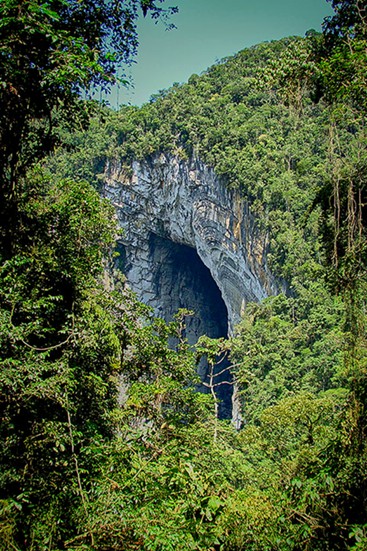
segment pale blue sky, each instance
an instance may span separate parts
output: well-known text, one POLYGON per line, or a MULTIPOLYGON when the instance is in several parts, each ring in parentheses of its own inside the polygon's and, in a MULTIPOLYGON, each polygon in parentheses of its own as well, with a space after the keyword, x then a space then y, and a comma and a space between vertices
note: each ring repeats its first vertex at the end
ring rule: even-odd
MULTIPOLYGON (((140 105, 148 101, 151 95, 162 89, 168 88, 175 82, 185 82, 194 73, 199 74, 218 60, 236 53, 240 50, 263 41, 269 41, 292 35, 304 35, 306 31, 313 28, 319 31, 324 17, 333 13, 330 4, 325 0, 166 0, 166 5, 175 5, 179 7, 179 13, 171 18, 178 28, 167 32, 161 23, 156 24, 150 19, 143 19, 139 24, 139 52, 135 63, 130 71, 134 84, 134 88, 119 90, 119 103, 129 103, 140 105)), ((114 93, 110 103, 116 106, 117 98, 114 93)))

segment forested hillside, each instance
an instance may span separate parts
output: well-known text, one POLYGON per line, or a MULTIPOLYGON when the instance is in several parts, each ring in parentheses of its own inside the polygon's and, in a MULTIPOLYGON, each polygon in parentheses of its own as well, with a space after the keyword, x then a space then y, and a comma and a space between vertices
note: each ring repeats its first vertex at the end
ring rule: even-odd
POLYGON ((0 404, 0 550, 66 550, 329 551, 367 549, 366 360, 366 68, 367 14, 362 0, 333 0, 334 16, 324 23, 323 34, 309 32, 305 38, 290 38, 249 48, 157 96, 141 108, 126 106, 116 112, 80 98, 82 89, 115 82, 117 62, 127 61, 136 48, 135 22, 140 9, 156 18, 167 14, 152 2, 80 3, 30 0, 22 4, 6 0, 0 8, 1 104, 0 339, 1 343, 0 404), (184 339, 186 311, 177 312, 176 320, 168 325, 135 299, 115 267, 114 246, 118 232, 112 207, 98 195, 107 162, 120 158, 128 174, 133 161, 167 151, 181 159, 198 158, 213 168, 231 188, 239 189, 269 244, 268 258, 271 270, 288 292, 247 306, 242 322, 230 340, 201 338, 193 350, 184 339), (237 383, 244 421, 241 431, 216 417, 216 396, 197 393, 197 363, 203 355, 212 365, 228 354, 237 383), (174 335, 177 347, 168 347, 174 335), (110 51, 112 35, 116 51, 110 51))

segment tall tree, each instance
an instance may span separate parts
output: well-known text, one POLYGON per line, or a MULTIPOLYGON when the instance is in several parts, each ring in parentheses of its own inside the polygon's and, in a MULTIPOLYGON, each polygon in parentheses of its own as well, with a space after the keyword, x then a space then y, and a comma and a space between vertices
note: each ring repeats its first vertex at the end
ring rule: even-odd
POLYGON ((156 0, 83 0, 79 1, 69 0, 4 0, 0 6, 0 215, 1 222, 0 239, 9 245, 17 216, 17 197, 20 193, 21 181, 30 165, 51 150, 56 140, 56 134, 53 130, 55 113, 61 106, 65 120, 74 120, 84 114, 79 100, 81 91, 98 85, 107 88, 116 81, 117 69, 122 63, 129 63, 136 51, 138 42, 136 25, 139 13, 151 15, 154 19, 166 17, 175 12, 176 8, 162 9, 156 0))
POLYGON ((366 170, 367 164, 366 145, 367 85, 367 8, 364 0, 332 0, 334 15, 325 19, 323 27, 324 47, 320 62, 322 85, 324 96, 330 105, 332 117, 329 142, 330 177, 325 186, 323 208, 326 219, 332 220, 331 234, 334 240, 329 242, 332 261, 336 270, 338 288, 346 289, 349 295, 351 328, 352 332, 361 333, 357 314, 365 295, 367 250, 367 191, 366 170), (340 145, 340 137, 343 133, 348 136, 348 151, 340 145))

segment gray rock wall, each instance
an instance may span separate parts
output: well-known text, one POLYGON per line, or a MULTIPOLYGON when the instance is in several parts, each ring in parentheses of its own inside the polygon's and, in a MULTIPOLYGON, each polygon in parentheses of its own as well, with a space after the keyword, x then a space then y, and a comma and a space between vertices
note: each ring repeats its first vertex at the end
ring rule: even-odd
POLYGON ((116 209, 118 219, 123 231, 121 242, 124 248, 126 276, 131 286, 142 301, 152 306, 156 312, 167 319, 166 308, 157 289, 157 270, 153 265, 163 263, 164 259, 157 260, 157 252, 152 251, 152 240, 154 236, 193 248, 209 271, 219 289, 228 312, 229 332, 239 320, 245 305, 248 301, 258 301, 278 291, 276 283, 269 271, 266 264, 267 237, 258 231, 246 204, 237 192, 228 189, 214 171, 197 159, 181 160, 169 155, 162 154, 149 160, 134 162, 132 174, 127 175, 118 161, 111 161, 107 168, 103 194, 109 198, 116 209))

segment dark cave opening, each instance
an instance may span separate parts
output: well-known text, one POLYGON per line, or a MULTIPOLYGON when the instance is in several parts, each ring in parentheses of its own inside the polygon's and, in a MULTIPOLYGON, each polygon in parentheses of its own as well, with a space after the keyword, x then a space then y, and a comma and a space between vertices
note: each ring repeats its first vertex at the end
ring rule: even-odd
MULTIPOLYGON (((193 345, 202 334, 213 338, 228 337, 228 312, 220 291, 209 270, 203 263, 195 249, 186 245, 180 244, 151 233, 149 243, 151 267, 153 275, 153 290, 155 295, 156 309, 158 315, 167 321, 171 321, 180 308, 186 308, 195 312, 194 316, 187 319, 186 335, 189 343, 193 345)), ((221 384, 215 389, 220 402, 219 414, 221 418, 230 418, 232 413, 232 384, 221 384)), ((217 366, 216 372, 225 371, 215 379, 215 383, 231 383, 231 375, 229 370, 224 369, 230 365, 224 360, 217 366)), ((203 381, 208 380, 208 366, 203 361, 199 367, 199 373, 203 381)), ((206 392, 210 390, 201 384, 200 391, 206 392)))

